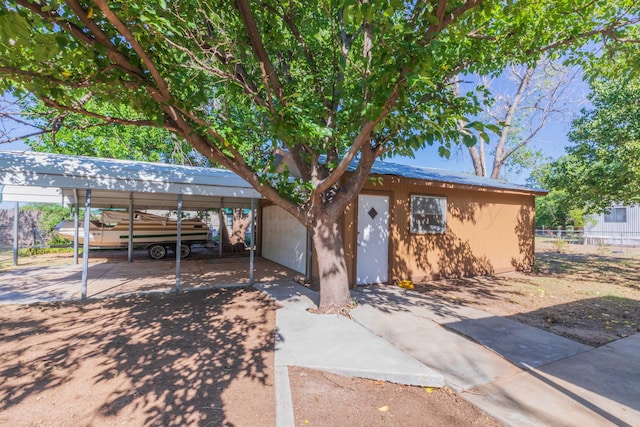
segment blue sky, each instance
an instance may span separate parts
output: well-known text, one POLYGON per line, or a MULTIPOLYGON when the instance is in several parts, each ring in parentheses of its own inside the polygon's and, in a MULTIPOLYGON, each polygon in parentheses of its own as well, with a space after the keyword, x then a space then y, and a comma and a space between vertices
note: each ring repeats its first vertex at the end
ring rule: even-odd
MULTIPOLYGON (((429 167, 453 170, 466 173, 473 173, 473 165, 464 147, 460 148, 459 152, 454 151, 449 159, 442 158, 438 155, 437 146, 423 148, 416 153, 415 158, 403 157, 394 157, 392 161, 398 163, 410 165, 429 167)), ((551 120, 537 136, 531 147, 542 150, 546 156, 555 159, 561 156, 565 153, 565 148, 569 143, 567 136, 571 124, 565 119, 551 120)), ((517 183, 524 183, 528 177, 528 172, 524 172, 521 176, 515 177, 511 177, 510 181, 517 183)), ((486 167, 490 167, 489 163, 486 167)))

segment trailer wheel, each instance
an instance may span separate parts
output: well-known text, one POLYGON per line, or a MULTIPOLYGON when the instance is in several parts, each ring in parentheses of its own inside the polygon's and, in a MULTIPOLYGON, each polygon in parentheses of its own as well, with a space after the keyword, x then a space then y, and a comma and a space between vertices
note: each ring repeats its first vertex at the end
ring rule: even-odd
POLYGON ((165 247, 162 245, 156 244, 151 246, 150 246, 148 251, 151 258, 156 259, 156 260, 163 259, 166 255, 167 251, 165 247))
POLYGON ((185 258, 189 256, 191 252, 191 249, 190 245, 184 244, 182 244, 180 248, 180 256, 181 258, 185 258))

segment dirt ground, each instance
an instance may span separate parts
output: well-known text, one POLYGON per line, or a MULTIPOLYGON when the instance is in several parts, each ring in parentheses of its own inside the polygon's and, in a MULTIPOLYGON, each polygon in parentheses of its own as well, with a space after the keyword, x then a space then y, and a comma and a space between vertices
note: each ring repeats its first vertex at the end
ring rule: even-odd
POLYGON ((291 367, 289 371, 296 426, 351 426, 355 427, 392 426, 450 427, 461 426, 481 426, 492 427, 502 425, 457 396, 448 388, 441 389, 407 386, 380 381, 346 377, 320 371, 291 367))
POLYGON ((63 303, 0 307, 0 426, 136 426, 151 425, 174 426, 194 425, 211 426, 262 426, 275 424, 275 400, 273 388, 273 356, 275 341, 275 313, 273 303, 256 290, 210 290, 177 294, 113 298, 81 303, 63 303))
POLYGON ((481 309, 496 315, 510 317, 516 320, 592 346, 600 346, 621 338, 640 332, 640 248, 626 248, 620 251, 606 248, 575 245, 563 249, 564 253, 556 253, 551 246, 543 246, 536 256, 536 271, 530 274, 512 273, 488 278, 484 277, 442 280, 417 285, 415 290, 446 301, 481 309))
MULTIPOLYGON (((0 306, 0 425, 23 426, 185 426, 275 426, 275 399, 273 366, 275 343, 275 306, 258 291, 247 289, 194 291, 178 294, 135 296, 95 300, 85 303, 60 303, 0 306)), ((434 390, 347 378, 293 368, 291 379, 298 425, 332 426, 337 425, 469 425, 471 421, 490 426, 498 424, 448 390, 434 390), (371 402, 383 402, 378 407, 389 406, 387 410, 372 409, 371 402), (336 387, 342 390, 341 399, 335 401, 336 387), (318 405, 318 394, 327 393, 318 405)))
MULTIPOLYGON (((178 294, 130 296, 89 301, 85 303, 63 303, 0 307, 0 425, 25 426, 141 426, 145 425, 275 426, 275 408, 273 362, 276 336, 274 304, 254 289, 192 291, 178 294)), ((416 290, 452 302, 473 306, 501 316, 506 316, 591 345, 599 345, 640 331, 640 250, 615 253, 596 250, 586 253, 538 252, 536 271, 532 274, 509 274, 496 277, 438 281, 416 286, 416 290)), ((346 425, 360 426, 461 425, 497 426, 496 422, 448 390, 405 386, 378 381, 349 378, 302 368, 289 369, 296 425, 323 426, 346 425)))

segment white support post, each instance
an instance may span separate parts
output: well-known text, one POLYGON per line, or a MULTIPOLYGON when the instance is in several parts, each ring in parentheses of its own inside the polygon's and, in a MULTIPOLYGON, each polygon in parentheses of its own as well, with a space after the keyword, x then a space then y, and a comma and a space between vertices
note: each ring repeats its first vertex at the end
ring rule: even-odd
POLYGON ((79 231, 78 233, 79 227, 79 205, 76 193, 76 203, 74 211, 74 235, 73 250, 74 254, 73 259, 73 264, 76 265, 78 264, 78 243, 79 231))
POLYGON ((177 215, 177 226, 176 249, 175 251, 176 255, 176 278, 175 291, 179 293, 181 289, 180 284, 180 274, 181 252, 181 237, 182 215, 182 194, 178 194, 177 215))
POLYGON ((128 248, 128 262, 133 262, 133 242, 134 222, 133 193, 129 193, 129 225, 128 248))
POLYGON ((13 240, 13 265, 16 266, 18 265, 18 259, 19 225, 19 202, 15 202, 14 215, 13 240))
POLYGON ((219 216, 219 228, 218 232, 219 242, 219 258, 223 257, 222 256, 222 230, 224 218, 223 211, 223 199, 222 197, 220 201, 219 216))
POLYGON ((81 299, 84 301, 87 297, 88 266, 89 247, 90 229, 91 201, 91 189, 86 189, 85 202, 84 229, 83 254, 82 274, 81 293, 81 299))
POLYGON ((254 248, 255 244, 255 235, 256 213, 256 199, 252 198, 251 201, 251 216, 252 220, 251 222, 250 245, 250 258, 249 281, 249 286, 254 286, 254 264, 255 252, 254 248))

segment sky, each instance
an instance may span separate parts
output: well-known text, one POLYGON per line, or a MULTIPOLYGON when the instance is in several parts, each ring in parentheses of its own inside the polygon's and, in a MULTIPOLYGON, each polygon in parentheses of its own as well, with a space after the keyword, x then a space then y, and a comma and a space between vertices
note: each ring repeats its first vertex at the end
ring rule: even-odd
MULTIPOLYGON (((473 165, 469 156, 464 147, 460 147, 460 150, 452 152, 451 157, 448 159, 438 156, 438 146, 431 146, 420 150, 415 153, 415 158, 405 157, 395 157, 389 160, 398 163, 402 164, 435 168, 452 170, 465 173, 473 173, 473 165)), ((542 150, 545 156, 555 159, 565 154, 565 147, 571 145, 567 137, 570 127, 570 123, 565 119, 560 120, 551 120, 537 136, 532 144, 533 148, 542 150)), ((525 171, 518 176, 509 177, 509 181, 519 184, 524 184, 529 175, 529 171, 525 171)), ((488 159, 487 168, 490 168, 489 160, 493 159, 488 159)))

